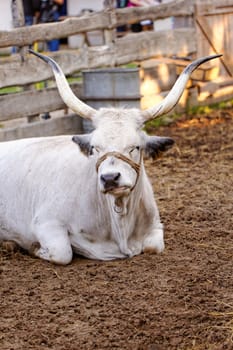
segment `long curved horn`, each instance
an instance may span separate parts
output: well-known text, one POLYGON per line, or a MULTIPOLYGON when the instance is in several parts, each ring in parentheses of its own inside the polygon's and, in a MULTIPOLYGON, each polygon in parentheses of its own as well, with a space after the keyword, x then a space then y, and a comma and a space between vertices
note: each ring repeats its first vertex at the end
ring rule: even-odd
POLYGON ((82 117, 86 119, 90 119, 91 120, 96 111, 95 109, 89 106, 77 98, 72 91, 67 81, 65 76, 60 67, 54 60, 49 57, 36 52, 30 49, 29 48, 29 52, 33 54, 43 60, 50 65, 53 71, 56 81, 59 92, 61 97, 67 106, 73 110, 76 113, 82 117))
POLYGON ((178 102, 183 92, 187 82, 192 72, 200 65, 208 61, 219 57, 223 55, 219 54, 218 55, 214 55, 208 56, 198 59, 194 61, 186 67, 179 77, 170 91, 166 97, 158 104, 148 109, 143 111, 142 114, 144 121, 144 122, 155 119, 156 118, 169 112, 178 102))

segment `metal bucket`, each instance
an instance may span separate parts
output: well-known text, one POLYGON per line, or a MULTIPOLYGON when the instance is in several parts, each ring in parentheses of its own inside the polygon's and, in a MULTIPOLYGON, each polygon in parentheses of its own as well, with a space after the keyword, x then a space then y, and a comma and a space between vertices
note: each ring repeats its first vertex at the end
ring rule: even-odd
MULTIPOLYGON (((140 108, 140 87, 139 68, 134 68, 130 69, 126 68, 112 68, 108 69, 99 69, 83 71, 83 93, 85 102, 90 106, 96 109, 103 107, 113 107, 136 108, 140 108)), ((87 120, 83 120, 83 126, 84 132, 91 132, 93 129, 92 123, 87 120)))

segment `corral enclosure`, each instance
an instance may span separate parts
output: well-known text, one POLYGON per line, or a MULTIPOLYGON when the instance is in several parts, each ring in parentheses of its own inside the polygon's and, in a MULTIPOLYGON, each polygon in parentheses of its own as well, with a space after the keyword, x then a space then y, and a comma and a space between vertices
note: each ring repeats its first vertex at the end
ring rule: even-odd
MULTIPOLYGON (((232 103, 228 103, 224 109, 212 110, 193 119, 186 115, 177 122, 168 127, 161 127, 149 132, 174 138, 177 144, 165 157, 154 162, 146 162, 146 168, 151 180, 165 228, 165 252, 160 255, 144 254, 131 259, 108 262, 92 261, 76 256, 70 265, 61 267, 31 257, 22 250, 11 250, 10 246, 0 246, 0 350, 43 349, 66 350, 119 349, 156 350, 233 350, 233 281, 232 277, 233 235, 232 227, 233 167, 233 112, 232 103)), ((105 45, 97 47, 85 46, 76 50, 60 51, 50 55, 58 61, 67 75, 71 76, 83 69, 102 67, 113 67, 135 61, 142 69, 142 82, 150 83, 160 79, 159 87, 154 85, 154 92, 159 100, 169 88, 163 78, 166 71, 173 80, 187 62, 175 59, 173 55, 192 58, 222 51, 222 44, 225 53, 220 65, 215 61, 213 67, 208 65, 197 71, 185 94, 190 104, 203 104, 232 98, 231 76, 232 72, 231 40, 227 41, 232 33, 232 1, 202 1, 203 7, 199 7, 199 17, 194 17, 194 27, 165 32, 145 32, 136 35, 130 34, 122 38, 112 38, 115 26, 130 21, 148 18, 157 19, 176 14, 180 21, 180 16, 192 16, 196 8, 193 1, 174 1, 167 6, 161 5, 154 9, 110 10, 82 18, 69 18, 63 22, 30 28, 19 28, 9 32, 0 33, 0 47, 19 44, 23 46, 59 35, 77 34, 84 30, 100 29, 105 31, 105 45), (199 31, 199 40, 193 40, 199 31), (221 32, 222 24, 227 30, 221 32), (201 45, 201 36, 206 37, 201 45), (166 42, 165 51, 161 52, 166 42)), ((26 61, 21 61, 20 55, 0 59, 0 82, 2 87, 33 85, 33 89, 0 96, 1 106, 0 121, 10 120, 14 125, 11 129, 4 128, 1 132, 1 139, 61 133, 75 133, 80 127, 79 119, 74 115, 20 125, 16 130, 14 124, 23 117, 65 108, 55 88, 36 91, 35 82, 53 77, 49 67, 27 54, 22 53, 26 61)), ((73 89, 80 98, 83 94, 81 84, 75 83, 73 89)), ((142 103, 151 103, 149 98, 142 103)))
MULTIPOLYGON (((83 69, 107 68, 116 67, 133 63, 140 68, 141 86, 141 108, 147 108, 163 98, 171 88, 177 76, 187 64, 189 60, 214 53, 222 53, 223 57, 200 68, 192 77, 178 107, 180 111, 192 105, 214 103, 231 98, 233 93, 232 80, 232 27, 233 19, 232 8, 233 4, 232 0, 212 1, 176 0, 156 6, 148 7, 119 9, 107 8, 103 11, 79 17, 70 17, 58 23, 42 24, 0 32, 0 48, 12 46, 19 46, 23 48, 27 45, 45 41, 57 37, 61 38, 76 35, 83 36, 82 45, 76 49, 63 49, 55 53, 47 53, 59 63, 67 76, 74 78, 73 90, 77 96, 84 98, 80 79, 75 78, 83 69), (140 33, 129 33, 123 37, 116 37, 116 27, 126 23, 130 23, 148 19, 155 22, 155 30, 147 31, 140 33), (92 47, 87 34, 97 30, 102 33, 103 45, 92 47), (173 18, 173 28, 169 30, 159 30, 156 21, 167 18, 173 18)), ((79 119, 74 116, 64 117, 28 124, 18 125, 21 118, 34 116, 42 113, 60 110, 65 108, 64 104, 60 98, 56 88, 38 89, 37 82, 53 78, 50 68, 36 58, 28 55, 27 50, 22 49, 20 53, 7 57, 0 57, 0 88, 18 86, 19 93, 0 95, 1 109, 0 121, 4 127, 0 133, 0 139, 5 140, 32 136, 49 135, 79 131, 82 126, 79 119), (10 120, 14 122, 10 123, 11 129, 7 128, 10 120)))

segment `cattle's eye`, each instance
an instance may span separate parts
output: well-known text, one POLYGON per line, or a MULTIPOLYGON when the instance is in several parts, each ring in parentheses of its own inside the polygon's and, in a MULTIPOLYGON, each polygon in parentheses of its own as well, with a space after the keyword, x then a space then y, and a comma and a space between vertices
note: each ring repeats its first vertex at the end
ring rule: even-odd
POLYGON ((100 148, 97 146, 92 145, 91 148, 91 154, 93 155, 94 154, 98 154, 100 152, 100 148))
POLYGON ((130 156, 134 156, 137 155, 140 149, 140 147, 139 146, 135 146, 129 149, 131 150, 129 152, 130 156))

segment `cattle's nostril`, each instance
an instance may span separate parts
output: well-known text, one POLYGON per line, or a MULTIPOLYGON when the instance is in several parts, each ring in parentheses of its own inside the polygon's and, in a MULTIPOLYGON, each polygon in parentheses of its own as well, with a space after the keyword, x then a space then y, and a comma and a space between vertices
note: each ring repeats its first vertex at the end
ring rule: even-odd
POLYGON ((120 178, 121 174, 118 172, 112 175, 114 175, 114 180, 116 181, 120 178))
POLYGON ((121 175, 119 172, 115 172, 117 173, 106 174, 102 174, 100 177, 101 180, 105 187, 109 187, 116 186, 118 185, 118 181, 121 175))

